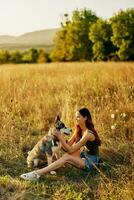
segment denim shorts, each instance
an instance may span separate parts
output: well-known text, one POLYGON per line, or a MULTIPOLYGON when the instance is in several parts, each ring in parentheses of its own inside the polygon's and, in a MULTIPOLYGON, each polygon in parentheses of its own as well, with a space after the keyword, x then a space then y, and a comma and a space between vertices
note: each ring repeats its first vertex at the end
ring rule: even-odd
POLYGON ((88 172, 92 170, 96 164, 96 167, 98 165, 100 160, 100 156, 96 155, 98 156, 94 155, 92 155, 85 151, 84 151, 80 153, 80 157, 83 158, 85 158, 85 168, 82 170, 88 171, 88 172))

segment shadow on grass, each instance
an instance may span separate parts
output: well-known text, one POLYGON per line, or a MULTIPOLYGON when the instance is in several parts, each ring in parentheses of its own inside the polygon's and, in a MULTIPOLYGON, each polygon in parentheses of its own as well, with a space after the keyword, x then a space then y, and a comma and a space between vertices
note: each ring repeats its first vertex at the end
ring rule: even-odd
MULTIPOLYGON (((37 184, 39 188, 39 189, 36 190, 41 190, 45 187, 47 187, 46 191, 53 196, 55 191, 58 192, 58 190, 65 190, 66 193, 70 192, 71 190, 75 190, 79 195, 79 191, 84 193, 87 188, 88 192, 86 194, 91 200, 95 200, 98 190, 103 178, 105 182, 114 181, 120 181, 122 174, 126 173, 127 176, 129 172, 125 170, 129 168, 130 168, 130 159, 116 151, 110 150, 105 149, 105 152, 103 149, 102 158, 102 162, 99 167, 95 169, 90 172, 86 172, 84 171, 68 165, 57 170, 57 175, 50 175, 49 173, 42 177, 40 181, 36 184, 37 183, 32 183, 32 188, 35 188, 37 184), (66 188, 69 186, 71 189, 66 188)), ((1 167, 0 172, 3 176, 5 173, 5 175, 9 174, 10 175, 14 178, 18 178, 21 173, 24 173, 28 171, 25 162, 17 162, 16 164, 11 162, 3 159, 0 159, 0 165, 1 167)), ((36 199, 36 191, 31 194, 29 193, 31 189, 27 189, 24 196, 30 195, 32 200, 32 195, 34 196, 34 199, 36 199)), ((42 194, 43 198, 41 198, 41 194, 40 193, 37 199, 43 199, 44 197, 47 194, 42 194)))

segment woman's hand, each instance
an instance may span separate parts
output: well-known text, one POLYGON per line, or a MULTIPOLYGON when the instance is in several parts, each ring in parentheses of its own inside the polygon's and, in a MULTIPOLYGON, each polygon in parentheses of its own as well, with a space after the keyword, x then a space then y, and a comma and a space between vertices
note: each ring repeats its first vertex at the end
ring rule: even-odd
POLYGON ((61 136, 61 132, 59 130, 55 129, 53 135, 56 136, 60 141, 61 136))

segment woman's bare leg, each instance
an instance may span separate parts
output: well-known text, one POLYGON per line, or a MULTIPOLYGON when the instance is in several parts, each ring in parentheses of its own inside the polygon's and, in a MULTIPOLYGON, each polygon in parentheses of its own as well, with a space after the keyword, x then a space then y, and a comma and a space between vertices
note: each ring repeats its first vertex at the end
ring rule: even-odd
POLYGON ((85 161, 79 157, 76 157, 69 154, 64 154, 61 158, 57 160, 48 166, 44 168, 37 170, 36 169, 37 174, 42 175, 49 172, 57 169, 61 167, 65 164, 68 163, 74 165, 76 167, 81 168, 81 169, 85 167, 85 161))

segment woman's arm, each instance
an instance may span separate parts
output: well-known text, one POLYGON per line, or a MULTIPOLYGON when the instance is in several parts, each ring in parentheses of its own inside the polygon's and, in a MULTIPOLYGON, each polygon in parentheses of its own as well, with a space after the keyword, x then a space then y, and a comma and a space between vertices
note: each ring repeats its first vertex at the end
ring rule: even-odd
POLYGON ((76 138, 75 132, 68 141, 67 144, 71 146, 75 141, 75 136, 76 138))
MULTIPOLYGON (((69 146, 72 146, 74 144, 75 140, 75 132, 71 137, 70 139, 65 141, 69 146)), ((62 147, 64 151, 67 151, 63 145, 61 143, 61 147, 62 147)))
POLYGON ((72 146, 68 145, 65 141, 64 136, 63 138, 62 134, 58 133, 56 135, 65 149, 66 149, 68 153, 72 153, 77 151, 78 150, 83 146, 85 145, 85 144, 88 140, 93 141, 95 138, 95 136, 87 130, 82 137, 79 142, 75 144, 72 146))

